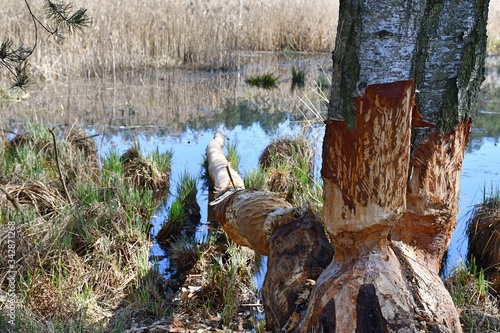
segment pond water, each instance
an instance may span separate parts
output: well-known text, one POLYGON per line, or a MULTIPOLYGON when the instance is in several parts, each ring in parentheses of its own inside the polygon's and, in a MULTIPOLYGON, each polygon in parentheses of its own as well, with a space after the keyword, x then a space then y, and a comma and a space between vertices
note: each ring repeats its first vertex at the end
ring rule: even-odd
MULTIPOLYGON (((14 103, 0 100, 1 109, 0 122, 6 127, 15 127, 26 121, 36 119, 51 124, 71 124, 77 120, 91 132, 99 135, 96 139, 102 156, 115 149, 120 155, 135 141, 139 143, 143 154, 154 150, 173 151, 171 189, 174 194, 179 176, 186 171, 193 176, 200 176, 206 146, 217 130, 222 131, 230 141, 237 144, 237 150, 241 156, 240 171, 243 175, 256 167, 260 153, 274 138, 301 133, 306 123, 312 143, 316 145, 317 176, 319 172, 323 128, 321 124, 311 125, 311 121, 317 121, 316 113, 325 114, 325 102, 318 93, 318 84, 322 85, 331 74, 330 54, 243 54, 239 70, 231 72, 195 72, 159 69, 113 74, 98 78, 84 78, 80 81, 42 83, 32 89, 29 99, 14 103), (250 87, 244 81, 249 75, 272 73, 278 77, 277 87, 269 91, 250 87), (305 70, 306 80, 303 88, 292 89, 291 67, 305 70)), ((464 233, 468 212, 492 190, 500 187, 500 125, 498 66, 492 69, 485 84, 496 88, 486 89, 481 99, 480 113, 474 123, 474 129, 463 165, 459 224, 453 236, 449 253, 449 265, 453 266, 465 257, 467 249, 464 233)), ((203 238, 208 226, 208 195, 199 181, 198 202, 202 211, 202 222, 196 237, 203 238)), ((171 196, 154 216, 152 234, 156 233, 167 218, 171 196)), ((151 253, 161 271, 170 265, 162 250, 155 244, 151 253)))

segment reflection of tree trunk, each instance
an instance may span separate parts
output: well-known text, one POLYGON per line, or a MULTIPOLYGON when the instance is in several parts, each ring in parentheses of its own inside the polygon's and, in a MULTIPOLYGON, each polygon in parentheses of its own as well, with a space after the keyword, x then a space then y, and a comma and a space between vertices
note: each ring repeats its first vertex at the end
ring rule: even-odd
MULTIPOLYGON (((324 207, 323 224, 336 250, 333 260, 318 278, 305 303, 304 288, 283 290, 283 273, 291 268, 286 262, 288 246, 307 246, 309 254, 314 252, 310 242, 321 242, 308 238, 289 240, 284 250, 272 243, 274 231, 291 225, 289 218, 277 219, 296 210, 281 206, 267 217, 261 214, 249 229, 244 220, 230 223, 232 238, 245 238, 247 245, 259 251, 268 250, 270 260, 266 281, 274 285, 266 290, 266 311, 272 312, 274 325, 302 332, 320 331, 341 332, 461 332, 458 314, 438 275, 440 262, 449 244, 457 220, 459 182, 464 151, 469 137, 470 119, 483 75, 486 39, 487 0, 467 1, 365 1, 345 0, 340 3, 340 18, 333 61, 332 93, 323 150, 324 207), (294 296, 296 301, 293 311, 288 304, 294 296), (282 305, 287 310, 275 315, 282 305), (420 92, 416 94, 415 84, 420 92)), ((245 206, 244 200, 237 209, 232 206, 220 204, 219 217, 238 221, 245 206)), ((257 211, 260 204, 255 201, 253 210, 257 211)), ((317 265, 317 272, 321 270, 323 262, 317 265)))

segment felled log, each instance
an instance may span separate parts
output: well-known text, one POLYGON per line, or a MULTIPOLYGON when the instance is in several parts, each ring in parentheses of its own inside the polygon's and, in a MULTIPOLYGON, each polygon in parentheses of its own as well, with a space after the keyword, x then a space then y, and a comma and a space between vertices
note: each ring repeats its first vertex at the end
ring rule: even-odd
POLYGON ((206 151, 206 155, 208 163, 208 172, 214 184, 216 192, 216 196, 230 189, 244 189, 244 182, 238 173, 230 165, 222 151, 224 144, 224 138, 221 132, 216 132, 212 141, 207 146, 206 151))
POLYGON ((245 189, 243 181, 237 172, 229 164, 222 150, 224 143, 224 138, 220 132, 216 132, 214 138, 208 145, 206 151, 209 174, 214 184, 217 200, 213 202, 216 217, 229 237, 238 244, 252 248, 257 254, 268 255, 268 240, 272 230, 277 225, 290 222, 293 218, 293 209, 292 205, 268 192, 245 189))
POLYGON ((265 280, 262 289, 267 328, 272 331, 278 331, 285 326, 291 330, 298 325, 292 319, 301 317, 298 313, 303 311, 307 305, 308 296, 318 276, 329 263, 333 254, 333 249, 328 241, 321 223, 309 209, 295 208, 286 201, 269 192, 245 189, 239 175, 229 167, 222 150, 224 142, 221 133, 216 133, 214 138, 207 147, 207 156, 209 167, 209 173, 217 189, 216 200, 211 203, 214 207, 215 213, 221 225, 230 238, 238 244, 252 248, 256 253, 269 256, 265 280))

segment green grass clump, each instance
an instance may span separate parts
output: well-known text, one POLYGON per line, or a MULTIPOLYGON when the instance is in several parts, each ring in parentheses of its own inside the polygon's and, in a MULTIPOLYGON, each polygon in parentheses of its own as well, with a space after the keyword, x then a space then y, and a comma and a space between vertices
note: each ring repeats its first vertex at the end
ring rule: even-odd
POLYGON ((248 77, 244 81, 251 86, 265 89, 270 90, 276 88, 276 84, 277 78, 271 73, 268 73, 264 74, 248 77))
POLYGON ((491 284, 492 294, 496 296, 500 296, 500 196, 498 188, 491 188, 488 194, 485 188, 483 202, 474 208, 467 223, 468 250, 467 259, 474 262, 477 267, 483 271, 486 278, 491 284))
POLYGON ((249 172, 243 179, 244 181, 245 188, 252 189, 265 190, 266 186, 267 177, 265 172, 261 167, 257 167, 249 172))
MULTIPOLYGON (((71 128, 65 135, 57 135, 56 146, 46 126, 31 124, 23 133, 6 140, 0 149, 0 212, 0 234, 15 233, 10 244, 2 241, 0 245, 0 276, 14 274, 17 303, 15 324, 9 323, 6 312, 0 311, 0 327, 18 332, 93 332, 106 331, 113 326, 117 308, 123 307, 125 312, 145 315, 150 312, 161 313, 169 307, 163 305, 155 282, 158 276, 149 269, 149 223, 154 210, 158 208, 160 201, 154 199, 153 189, 165 184, 166 156, 162 165, 156 165, 154 159, 140 159, 149 163, 148 169, 158 173, 152 179, 163 179, 154 186, 140 186, 146 182, 130 183, 124 175, 125 166, 118 155, 112 152, 98 164, 97 152, 92 146, 93 142, 81 143, 86 131, 71 128), (13 249, 15 250, 15 266, 12 274, 7 261, 13 249), (57 148, 59 160, 54 159, 57 148), (62 176, 57 171, 58 163, 62 176)), ((1 298, 0 308, 6 309, 6 300, 1 298)), ((1 292, 9 292, 8 286, 4 284, 1 292)))
POLYGON ((177 186, 175 199, 171 204, 169 210, 168 218, 162 226, 156 237, 157 241, 164 246, 168 246, 172 239, 179 237, 182 231, 183 232, 190 235, 194 234, 196 226, 200 221, 201 216, 199 212, 200 209, 196 201, 197 189, 197 179, 192 176, 188 173, 184 171, 177 186))
POLYGON ((186 171, 182 174, 179 183, 177 187, 177 198, 182 201, 185 202, 197 192, 197 179, 191 175, 186 171))
POLYGON ((474 259, 472 259, 467 266, 464 264, 458 265, 444 281, 446 287, 450 293, 456 307, 460 309, 460 319, 464 332, 498 332, 500 329, 500 318, 498 315, 498 301, 488 294, 488 284, 485 278, 484 271, 478 268, 474 259))
POLYGON ((305 69, 297 68, 293 65, 291 72, 292 70, 292 82, 291 86, 292 90, 296 88, 303 88, 305 84, 305 69))
POLYGON ((238 153, 237 148, 237 143, 235 142, 233 143, 231 142, 225 145, 226 152, 226 157, 231 166, 234 170, 238 170, 240 165, 241 157, 238 153))

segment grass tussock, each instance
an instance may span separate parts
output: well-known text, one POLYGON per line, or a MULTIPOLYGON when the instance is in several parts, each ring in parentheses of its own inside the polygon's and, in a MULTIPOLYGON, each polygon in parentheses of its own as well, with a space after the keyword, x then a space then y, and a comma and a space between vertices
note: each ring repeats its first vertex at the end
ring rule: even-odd
POLYGON ((245 82, 251 86, 254 87, 262 88, 267 90, 271 90, 275 88, 276 88, 276 84, 277 78, 271 73, 264 73, 266 74, 257 75, 246 78, 245 82))
POLYGON ((167 247, 172 240, 178 240, 181 235, 189 238, 193 237, 200 222, 201 218, 200 208, 196 200, 197 192, 197 179, 185 172, 184 172, 181 177, 177 187, 177 192, 174 200, 170 206, 168 219, 163 224, 156 237, 158 243, 167 247))
POLYGON ((141 188, 146 188, 150 189, 156 198, 163 198, 167 195, 169 187, 170 171, 170 161, 172 154, 170 151, 164 154, 160 154, 157 149, 149 158, 149 160, 142 158, 139 147, 134 146, 125 151, 120 158, 122 164, 122 168, 125 179, 130 185, 141 188))
POLYGON ((498 299, 488 294, 488 283, 485 279, 484 271, 478 268, 474 259, 467 265, 463 264, 456 267, 444 282, 460 314, 460 319, 464 332, 475 332, 479 333, 490 332, 498 332, 500 329, 500 317, 498 299))
POLYGON ((483 270, 487 280, 490 282, 491 292, 495 295, 500 296, 500 197, 498 191, 489 197, 485 198, 484 202, 476 207, 468 223, 467 233, 468 235, 468 260, 474 259, 478 267, 483 270))
MULTIPOLYGON (((139 287, 147 289, 148 297, 157 294, 157 275, 149 268, 149 220, 160 202, 153 199, 155 187, 145 186, 146 182, 129 183, 118 158, 115 153, 99 161, 89 135, 75 126, 57 134, 56 147, 52 142, 51 136, 43 124, 29 124, 23 132, 3 138, 0 153, 0 236, 2 240, 0 247, 0 285, 2 296, 0 300, 0 326, 18 332, 89 332, 104 331, 119 324, 120 320, 113 320, 119 309, 137 313, 163 312, 157 302, 147 301, 136 291, 139 287), (15 323, 9 323, 5 310, 9 299, 5 294, 16 298, 15 323), (66 186, 70 201, 64 192, 62 181, 66 186), (13 276, 14 283, 9 283, 8 276, 13 276)), ((163 168, 156 176, 163 185, 168 174, 163 168)), ((152 165, 150 169, 161 170, 153 161, 146 158, 152 165)))
POLYGON ((249 187, 253 188, 264 189, 274 192, 296 206, 310 206, 316 213, 320 214, 322 207, 322 188, 314 178, 314 151, 311 147, 306 136, 298 136, 293 138, 284 138, 278 139, 270 143, 264 150, 259 158, 259 168, 250 173, 246 180, 249 187))

